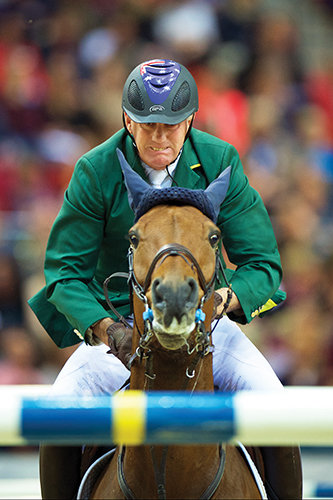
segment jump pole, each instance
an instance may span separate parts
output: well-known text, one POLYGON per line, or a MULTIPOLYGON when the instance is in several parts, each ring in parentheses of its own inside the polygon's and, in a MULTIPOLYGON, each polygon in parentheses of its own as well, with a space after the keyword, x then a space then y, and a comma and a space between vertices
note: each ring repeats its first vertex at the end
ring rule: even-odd
POLYGON ((40 443, 60 444, 124 444, 128 445, 151 444, 180 444, 209 443, 225 441, 232 443, 241 442, 245 445, 284 445, 299 444, 305 446, 333 446, 333 387, 290 387, 278 392, 240 391, 236 393, 204 393, 152 392, 130 391, 103 397, 55 398, 46 396, 39 387, 33 397, 33 386, 29 390, 11 386, 1 386, 0 391, 0 446, 33 445, 40 443))

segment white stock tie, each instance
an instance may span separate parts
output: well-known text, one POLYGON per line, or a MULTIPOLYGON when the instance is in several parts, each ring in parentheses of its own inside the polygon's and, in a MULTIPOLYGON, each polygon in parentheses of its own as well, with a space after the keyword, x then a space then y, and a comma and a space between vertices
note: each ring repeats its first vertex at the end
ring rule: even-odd
POLYGON ((158 188, 167 187, 171 186, 172 181, 167 172, 166 169, 160 170, 151 169, 151 170, 148 174, 148 176, 150 183, 154 188, 158 188))
POLYGON ((172 187, 172 177, 169 177, 174 175, 180 157, 181 151, 180 153, 174 162, 168 166, 169 175, 166 168, 162 170, 157 170, 150 167, 141 161, 143 167, 145 171, 150 183, 153 187, 158 189, 163 188, 172 187))

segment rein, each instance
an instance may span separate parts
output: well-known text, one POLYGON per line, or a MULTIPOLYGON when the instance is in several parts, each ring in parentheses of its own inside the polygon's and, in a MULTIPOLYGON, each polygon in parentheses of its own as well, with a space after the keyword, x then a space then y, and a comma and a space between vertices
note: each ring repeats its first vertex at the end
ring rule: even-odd
MULTIPOLYGON (((206 490, 199 498, 199 500, 210 500, 217 489, 221 481, 224 472, 226 460, 226 443, 219 444, 219 464, 217 472, 213 480, 206 490)), ((161 467, 158 467, 154 447, 150 447, 153 459, 156 482, 158 490, 158 496, 159 500, 162 500, 166 499, 165 484, 165 465, 168 446, 164 447, 162 452, 161 467)), ((124 460, 126 448, 125 446, 121 446, 118 458, 118 464, 117 471, 118 481, 126 500, 136 500, 136 499, 126 480, 124 472, 124 460)))
MULTIPOLYGON (((205 314, 202 309, 205 303, 214 293, 215 279, 219 282, 218 273, 220 269, 227 284, 228 284, 217 249, 215 260, 215 271, 207 284, 199 264, 188 248, 175 242, 161 247, 155 255, 148 270, 143 287, 139 282, 135 274, 133 265, 134 251, 130 245, 128 252, 129 273, 115 273, 105 280, 103 285, 104 295, 108 305, 118 318, 126 327, 131 327, 114 307, 109 299, 107 288, 109 281, 114 277, 122 277, 126 278, 131 288, 146 307, 143 313, 144 327, 144 333, 140 335, 139 345, 128 363, 129 370, 137 356, 141 362, 145 359, 145 375, 148 380, 148 391, 152 390, 156 376, 153 369, 153 350, 148 346, 154 335, 152 323, 154 318, 153 311, 149 306, 146 294, 151 282, 152 274, 159 261, 163 262, 167 257, 180 256, 191 268, 196 270, 199 283, 204 293, 195 314, 196 329, 195 338, 195 346, 191 349, 186 341, 187 352, 190 356, 196 351, 191 363, 187 368, 183 382, 180 390, 185 391, 188 385, 189 380, 195 376, 195 369, 204 356, 211 351, 210 338, 211 332, 207 332, 204 324, 205 314)), ((166 500, 165 481, 166 465, 168 446, 163 447, 160 467, 157 462, 155 446, 150 446, 159 500, 166 500)), ((225 444, 219 446, 219 466, 215 477, 200 499, 210 499, 218 487, 223 475, 226 457, 225 444)), ((119 484, 126 499, 134 500, 135 498, 125 478, 123 465, 126 447, 122 446, 119 453, 118 460, 117 475, 119 484)))

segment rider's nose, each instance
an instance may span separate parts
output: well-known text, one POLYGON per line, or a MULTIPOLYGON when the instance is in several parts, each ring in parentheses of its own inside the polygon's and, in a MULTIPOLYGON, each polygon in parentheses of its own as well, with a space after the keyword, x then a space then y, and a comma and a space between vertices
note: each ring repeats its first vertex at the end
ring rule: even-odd
POLYGON ((165 133, 163 124, 159 124, 159 123, 154 127, 153 134, 153 139, 158 140, 159 140, 163 137, 165 133))

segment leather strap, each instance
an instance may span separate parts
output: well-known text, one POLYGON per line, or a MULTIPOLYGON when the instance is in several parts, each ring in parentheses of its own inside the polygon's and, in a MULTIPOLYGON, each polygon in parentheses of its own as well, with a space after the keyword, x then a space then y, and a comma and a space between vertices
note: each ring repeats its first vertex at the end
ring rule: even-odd
MULTIPOLYGON (((168 450, 168 446, 164 446, 161 461, 161 467, 158 467, 155 452, 154 446, 150 446, 153 460, 156 483, 158 488, 159 496, 159 500, 163 500, 166 498, 165 487, 165 475, 166 459, 168 450)), ((226 459, 226 443, 222 443, 219 447, 220 462, 215 478, 198 500, 210 500, 217 489, 222 479, 225 467, 226 459)), ((118 462, 117 475, 119 484, 126 500, 136 500, 136 499, 125 478, 123 465, 126 446, 121 446, 118 458, 118 462)))
POLYGON ((117 468, 117 476, 119 484, 120 487, 124 495, 126 500, 135 500, 135 497, 126 480, 124 473, 124 469, 123 467, 125 451, 126 450, 125 446, 121 446, 120 449, 118 457, 117 468))
POLYGON ((165 500, 166 498, 165 482, 166 470, 166 462, 169 446, 164 446, 162 452, 161 461, 160 466, 158 466, 156 453, 155 446, 150 446, 150 450, 154 469, 155 479, 158 491, 158 496, 159 500, 165 500))
POLYGON ((216 475, 213 481, 212 482, 200 498, 199 500, 209 500, 213 495, 217 489, 222 479, 225 467, 226 459, 226 443, 221 443, 223 444, 219 446, 220 456, 220 461, 218 470, 216 475))

